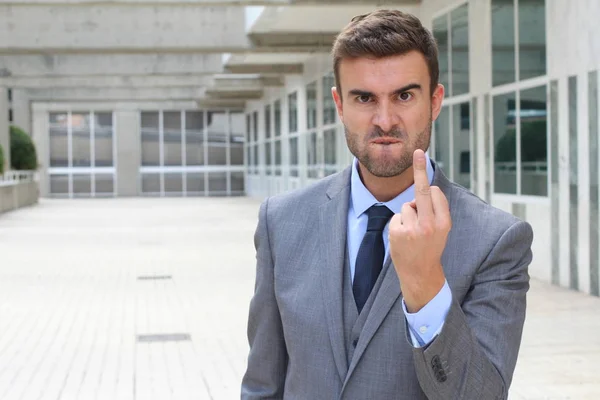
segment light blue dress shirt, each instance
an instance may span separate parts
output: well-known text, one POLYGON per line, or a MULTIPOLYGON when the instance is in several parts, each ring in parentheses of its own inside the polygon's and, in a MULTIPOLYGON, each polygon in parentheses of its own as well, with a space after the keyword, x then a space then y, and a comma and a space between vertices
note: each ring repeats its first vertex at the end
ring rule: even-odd
MULTIPOLYGON (((349 204, 347 241, 352 281, 354 280, 356 258, 363 238, 366 232, 368 220, 367 210, 374 205, 385 205, 395 213, 400 213, 403 204, 414 200, 414 184, 389 202, 381 203, 369 192, 362 182, 358 172, 358 160, 354 158, 351 176, 351 195, 349 204)), ((424 307, 416 313, 409 313, 403 300, 402 303, 403 308, 409 328, 410 336, 415 347, 422 347, 430 343, 441 330, 451 304, 452 296, 447 280, 439 293, 424 307)), ((388 240, 389 222, 384 229, 383 235, 386 259, 389 257, 389 244, 388 240)), ((434 171, 428 155, 426 154, 427 174, 431 185, 433 179, 434 171)))

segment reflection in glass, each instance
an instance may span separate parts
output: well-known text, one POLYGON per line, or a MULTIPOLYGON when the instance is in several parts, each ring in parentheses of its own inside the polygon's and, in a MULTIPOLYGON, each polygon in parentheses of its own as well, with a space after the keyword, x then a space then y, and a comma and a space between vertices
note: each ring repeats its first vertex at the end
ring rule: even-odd
POLYGON ((275 175, 281 175, 282 171, 281 170, 282 159, 281 148, 281 140, 278 140, 274 142, 275 148, 275 175))
POLYGON ((297 132, 298 128, 298 118, 297 91, 288 96, 288 115, 289 133, 297 132))
POLYGON ((577 290, 579 286, 578 281, 578 270, 577 255, 579 250, 578 241, 578 133, 577 135, 578 127, 577 76, 571 76, 568 80, 569 118, 569 172, 570 210, 570 288, 577 290))
POLYGON ((227 194, 227 172, 216 172, 214 173, 208 173, 208 188, 209 196, 222 196, 227 194))
POLYGON ((290 158, 290 175, 296 177, 297 177, 299 173, 298 168, 298 137, 294 137, 289 139, 290 140, 289 144, 290 158))
POLYGON ((236 112, 231 112, 229 125, 230 127, 230 165, 244 165, 244 114, 236 112))
POLYGON ((92 192, 91 183, 91 178, 92 178, 90 174, 72 174, 73 188, 73 195, 76 197, 90 197, 92 192))
POLYGON ((186 190, 188 195, 203 195, 205 191, 205 174, 201 172, 186 172, 186 190))
POLYGON ((541 76, 546 74, 546 51, 545 0, 519 0, 518 4, 519 24, 519 80, 541 76))
POLYGON ((445 95, 446 97, 450 96, 449 75, 449 65, 448 32, 448 22, 447 15, 436 18, 433 22, 433 34, 438 45, 439 75, 439 83, 443 85, 445 89, 445 95))
POLYGON ((317 151, 317 132, 311 132, 306 136, 307 140, 306 146, 307 150, 307 174, 308 178, 318 178, 317 151))
POLYGON ((452 64, 452 88, 451 95, 454 96, 467 93, 469 92, 469 48, 468 25, 468 4, 464 4, 451 12, 451 20, 452 52, 451 56, 452 64))
MULTIPOLYGON (((49 113, 50 159, 50 167, 65 167, 69 166, 69 156, 68 151, 69 147, 68 142, 68 127, 69 125, 67 113, 49 113)), ((55 188, 62 188, 61 184, 58 179, 55 184, 55 188)), ((68 184, 67 186, 67 194, 68 192, 68 184)))
POLYGON ((453 180, 460 185, 466 188, 470 188, 471 174, 470 130, 470 113, 469 102, 463 103, 451 106, 453 117, 452 142, 454 155, 453 160, 454 165, 453 172, 453 180))
POLYGON ((258 141, 258 113, 256 110, 253 114, 253 141, 256 142, 258 141))
MULTIPOLYGON (((95 143, 94 152, 94 165, 98 167, 110 167, 114 166, 113 145, 113 114, 109 112, 101 113, 94 113, 94 139, 95 143)), ((98 192, 98 187, 96 187, 96 192, 98 192)))
POLYGON ((206 113, 207 115, 207 129, 208 151, 208 165, 227 165, 227 160, 226 156, 227 150, 227 146, 228 130, 227 113, 222 111, 210 111, 206 113))
POLYGON ((171 111, 169 112, 163 112, 163 141, 164 145, 163 149, 164 153, 164 165, 169 166, 182 166, 182 142, 181 119, 181 112, 177 111, 171 111))
POLYGON ((265 121, 265 138, 268 139, 271 137, 271 106, 272 105, 268 104, 265 107, 265 115, 264 113, 265 121))
POLYGON ((178 172, 179 173, 164 173, 164 190, 165 194, 179 194, 183 193, 183 178, 182 173, 178 172))
POLYGON ((244 173, 242 172, 232 172, 231 175, 230 179, 231 183, 231 194, 234 195, 243 195, 244 193, 245 188, 244 181, 244 173))
POLYGON ((141 112, 141 129, 142 151, 142 166, 160 166, 160 150, 159 117, 159 112, 141 112))
POLYGON ((91 160, 91 136, 90 113, 81 113, 75 112, 71 114, 71 126, 72 148, 72 167, 89 167, 92 165, 91 160))
POLYGON ((449 107, 445 105, 442 109, 438 117, 435 122, 435 155, 434 159, 436 162, 438 167, 443 170, 444 174, 452 179, 451 175, 450 154, 450 130, 449 107))
POLYGON ((330 72, 322 78, 323 96, 323 124, 326 125, 331 124, 336 122, 336 109, 334 101, 332 95, 331 90, 335 85, 335 81, 333 72, 330 72))
POLYGON ((197 166, 204 165, 204 113, 201 111, 185 111, 185 126, 186 156, 186 165, 191 166, 197 166))
POLYGON ((316 127, 317 123, 317 86, 316 81, 307 85, 306 88, 307 113, 307 128, 312 129, 316 127))
POLYGON ((53 195, 69 195, 69 176, 65 174, 50 174, 50 193, 53 195))
POLYGON ((324 131, 324 148, 325 176, 333 174, 337 171, 336 148, 337 132, 336 128, 332 128, 324 131))
POLYGON ((521 194, 528 195, 547 196, 548 175, 547 154, 547 113, 546 86, 521 91, 520 98, 520 110, 519 110, 521 130, 521 194))
POLYGON ((272 173, 272 157, 271 142, 268 142, 264 144, 265 156, 266 160, 265 165, 266 171, 266 175, 271 175, 272 173))
POLYGON ((96 174, 94 178, 95 180, 95 195, 113 195, 114 191, 114 178, 112 174, 96 174))
POLYGON ((149 194, 160 194, 161 190, 160 179, 160 174, 156 173, 142 173, 142 193, 149 194))
POLYGON ((247 114, 246 117, 246 140, 247 142, 251 142, 252 140, 251 136, 252 118, 252 114, 247 114))
POLYGON ((492 0, 492 78, 493 86, 514 82, 516 79, 515 62, 514 11, 514 0, 492 0))
POLYGON ((494 150, 494 193, 500 193, 517 194, 516 145, 516 126, 515 93, 508 94, 500 95, 493 98, 494 150))
POLYGON ((281 100, 276 100, 274 103, 274 131, 275 137, 279 137, 282 133, 281 128, 281 100))
POLYGON ((599 169, 598 156, 598 135, 600 134, 599 119, 598 78, 598 71, 588 73, 588 96, 589 140, 590 196, 590 283, 590 293, 597 296, 600 295, 600 282, 599 277, 600 271, 599 262, 600 254, 598 246, 600 238, 598 229, 599 215, 598 217, 599 207, 598 202, 599 180, 598 167, 599 169))

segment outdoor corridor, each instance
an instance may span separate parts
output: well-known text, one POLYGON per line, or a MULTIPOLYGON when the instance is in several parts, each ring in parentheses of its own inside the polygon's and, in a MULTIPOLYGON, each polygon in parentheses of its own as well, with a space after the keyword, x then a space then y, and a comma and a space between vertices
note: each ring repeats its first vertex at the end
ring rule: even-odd
MULTIPOLYGON (((0 215, 0 400, 140 399, 239 399, 239 387, 247 353, 246 328, 248 304, 253 290, 255 266, 253 235, 256 224, 259 200, 246 198, 130 198, 126 199, 42 200, 37 206, 0 215)), ((525 332, 510 399, 600 399, 600 299, 534 281, 531 288, 525 332)))

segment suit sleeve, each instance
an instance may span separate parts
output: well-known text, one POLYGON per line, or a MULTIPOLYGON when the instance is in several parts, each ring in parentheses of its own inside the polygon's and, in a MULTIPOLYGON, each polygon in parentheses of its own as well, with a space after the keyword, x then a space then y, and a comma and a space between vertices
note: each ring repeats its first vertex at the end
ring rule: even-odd
POLYGON ((287 362, 287 354, 279 311, 274 291, 274 265, 271 252, 268 228, 268 199, 260 206, 258 226, 255 232, 254 241, 256 252, 256 277, 254 294, 250 303, 247 333, 250 349, 247 364, 247 368, 242 380, 241 400, 268 399, 282 399, 287 362))
POLYGON ((442 330, 427 347, 413 349, 414 360, 419 382, 429 400, 460 399, 464 400, 477 399, 507 399, 520 346, 526 309, 526 294, 529 288, 528 267, 532 259, 531 245, 533 238, 532 226, 520 220, 505 231, 480 267, 466 296, 460 305, 454 296, 442 330))

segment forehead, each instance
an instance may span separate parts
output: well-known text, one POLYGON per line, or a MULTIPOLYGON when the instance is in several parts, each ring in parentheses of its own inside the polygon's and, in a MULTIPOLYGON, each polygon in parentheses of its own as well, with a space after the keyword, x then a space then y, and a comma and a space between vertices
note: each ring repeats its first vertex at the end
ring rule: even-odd
POLYGON ((340 83, 344 92, 355 89, 369 90, 375 92, 391 92, 406 85, 415 83, 420 84, 424 90, 428 90, 430 77, 427 64, 424 56, 419 52, 413 51, 405 54, 382 58, 361 58, 343 59, 340 63, 339 69, 340 83))

